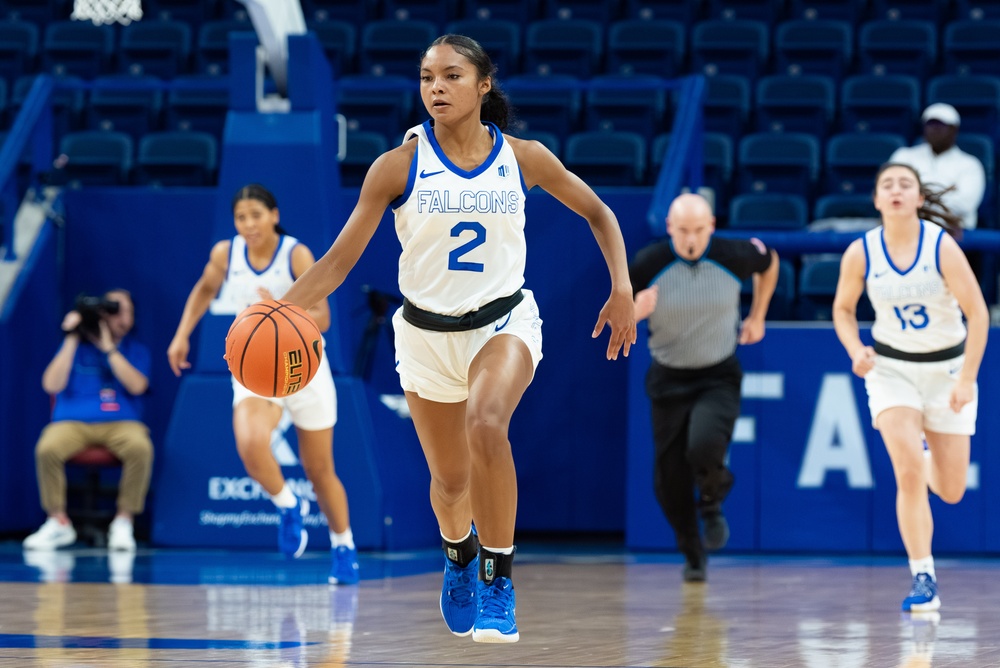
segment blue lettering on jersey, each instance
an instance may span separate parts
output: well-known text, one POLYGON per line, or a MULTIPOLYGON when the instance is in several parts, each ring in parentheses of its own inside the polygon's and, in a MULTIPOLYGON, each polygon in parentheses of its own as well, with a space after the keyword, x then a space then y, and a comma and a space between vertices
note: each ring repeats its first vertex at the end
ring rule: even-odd
POLYGON ((416 192, 417 197, 418 211, 422 213, 487 213, 512 214, 519 212, 520 200, 519 193, 514 190, 492 191, 475 191, 467 190, 458 192, 436 190, 420 190, 416 192))

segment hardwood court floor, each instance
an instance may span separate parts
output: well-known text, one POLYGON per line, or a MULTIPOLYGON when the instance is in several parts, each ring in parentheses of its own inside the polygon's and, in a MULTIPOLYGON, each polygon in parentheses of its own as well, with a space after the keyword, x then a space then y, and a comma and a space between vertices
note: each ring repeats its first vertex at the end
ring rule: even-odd
POLYGON ((23 554, 16 543, 0 544, 0 667, 86 667, 298 668, 308 666, 393 667, 686 667, 977 667, 1000 666, 999 560, 939 559, 938 570, 944 604, 940 615, 908 616, 897 611, 910 579, 903 559, 718 556, 711 563, 707 584, 682 584, 679 558, 672 554, 630 554, 620 550, 520 548, 515 570, 521 642, 509 645, 483 645, 448 634, 438 613, 441 557, 438 551, 362 555, 363 582, 357 587, 328 587, 326 554, 310 552, 296 562, 262 551, 141 550, 133 560, 89 548, 51 554, 23 554))

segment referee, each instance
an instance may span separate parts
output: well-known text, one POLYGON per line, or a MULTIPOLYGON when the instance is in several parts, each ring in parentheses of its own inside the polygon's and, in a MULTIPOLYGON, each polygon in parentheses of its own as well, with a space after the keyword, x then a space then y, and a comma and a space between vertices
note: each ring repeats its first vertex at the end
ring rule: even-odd
POLYGON ((720 506, 733 485, 733 476, 725 464, 728 446, 740 408, 742 370, 735 354, 737 345, 760 342, 765 333, 765 316, 778 279, 778 254, 758 240, 714 238, 715 220, 707 200, 696 194, 682 194, 671 203, 667 219, 668 238, 643 248, 630 266, 636 321, 649 317, 649 347, 653 361, 646 375, 646 389, 650 399, 655 454, 654 467, 654 489, 659 503, 676 536, 677 547, 686 559, 682 577, 687 581, 705 581, 707 560, 706 551, 723 548, 729 537, 729 528, 720 506), (753 297, 748 317, 740 322, 740 297, 742 280, 753 276, 753 297), (699 514, 703 525, 704 540, 699 529, 699 514))

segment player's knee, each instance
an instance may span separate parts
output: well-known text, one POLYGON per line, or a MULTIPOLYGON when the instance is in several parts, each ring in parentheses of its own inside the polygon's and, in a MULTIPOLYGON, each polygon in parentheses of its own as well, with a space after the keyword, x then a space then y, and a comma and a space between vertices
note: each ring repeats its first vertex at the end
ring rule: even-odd
POLYGON ((939 489, 935 490, 938 497, 944 502, 948 504, 956 504, 960 502, 964 496, 966 489, 965 483, 959 484, 948 484, 940 485, 939 489))

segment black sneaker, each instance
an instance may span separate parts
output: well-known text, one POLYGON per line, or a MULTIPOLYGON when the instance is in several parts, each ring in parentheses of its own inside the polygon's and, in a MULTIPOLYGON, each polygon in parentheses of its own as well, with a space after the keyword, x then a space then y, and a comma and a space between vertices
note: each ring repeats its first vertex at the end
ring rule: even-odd
POLYGON ((682 573, 683 580, 686 582, 704 582, 707 578, 707 557, 703 554, 691 555, 686 556, 685 562, 682 573))
POLYGON ((727 520, 721 511, 714 511, 702 515, 703 527, 703 537, 705 548, 710 551, 715 551, 723 548, 727 543, 730 536, 730 531, 727 520))

